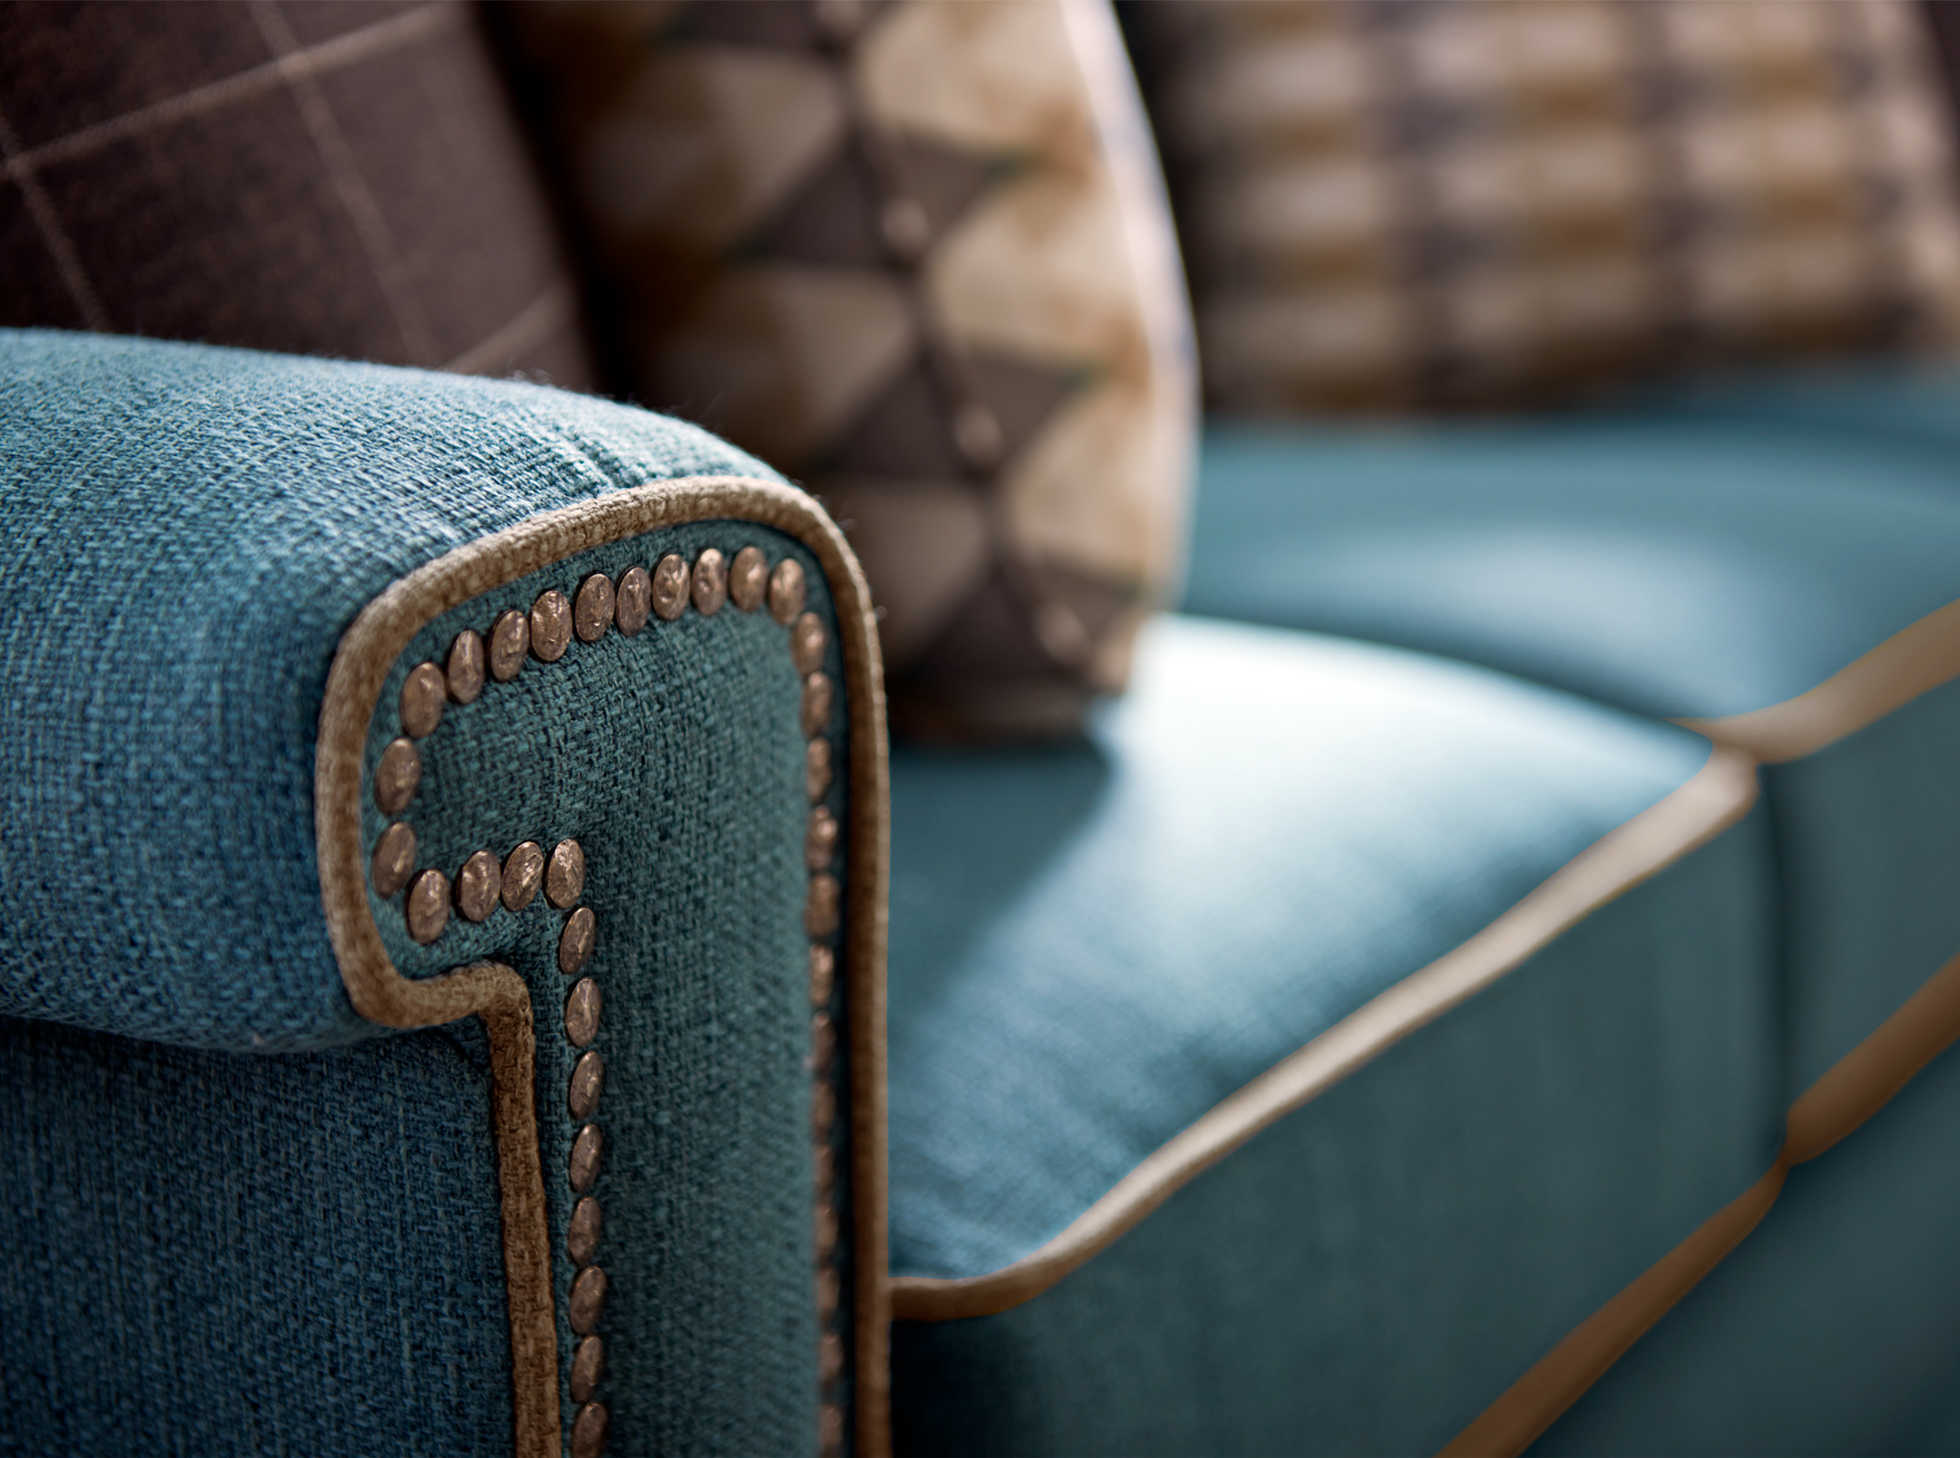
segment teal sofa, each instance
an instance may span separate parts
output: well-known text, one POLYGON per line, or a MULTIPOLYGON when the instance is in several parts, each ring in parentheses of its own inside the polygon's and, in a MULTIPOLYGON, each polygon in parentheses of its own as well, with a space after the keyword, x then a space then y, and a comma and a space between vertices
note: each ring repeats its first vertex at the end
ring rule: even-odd
MULTIPOLYGON (((1583 410, 1420 423, 1212 423, 1201 447, 1181 602, 1149 615, 1180 555, 1191 342, 1150 140, 1104 5, 1025 9, 839 3, 490 6, 268 0, 244 6, 0 5, 0 1115, 0 1453, 620 1456, 1960 1454, 1960 1158, 1960 780, 1960 375, 1882 365, 1635 389, 1583 410), (733 438, 584 392, 611 389, 724 424, 733 438), (887 722, 992 738, 887 742, 887 722)), ((1758 9, 1715 72, 1645 89, 1648 101, 1806 97, 1833 120, 1776 153, 1804 181, 1820 135, 1863 157, 1918 56, 1892 5, 1844 11, 1891 49, 1802 49, 1840 13, 1758 9)), ((1797 222, 1856 232, 1941 178, 1941 150, 1794 197, 1797 222)), ((1387 88, 1437 165, 1503 118, 1556 120, 1597 89, 1547 66, 1553 103, 1437 108, 1387 88)), ((1374 146, 1374 97, 1340 35, 1316 85, 1366 118, 1314 134, 1374 146)), ((1588 236, 1653 262, 1699 210, 1668 194, 1657 223, 1588 236)), ((1481 257, 1420 222, 1351 264, 1481 257)), ((1441 9, 1354 7, 1373 39, 1448 21, 1441 9)), ((1468 362, 1426 324, 1407 338, 1439 381, 1468 362)), ((1897 297, 1854 343, 1908 335, 1897 297)), ((1213 85, 1228 121, 1262 88, 1213 85)))
POLYGON ((1947 483, 1949 379, 1871 374, 1708 386, 1586 416, 1421 429, 1216 430, 1206 443, 1185 611, 1146 630, 1133 689, 1070 743, 1011 748, 900 747, 886 769, 875 640, 861 578, 822 511, 740 452, 664 418, 538 387, 109 337, 0 333, 0 459, 9 529, 4 888, 0 1450, 21 1451, 1140 1453, 1936 1453, 1955 1449, 1952 1135, 1960 1073, 1940 1052, 1960 1028, 1951 790, 1960 504, 1947 483))
POLYGON ((900 1452, 1928 1453, 1953 1451, 1959 1275, 1947 1253, 1960 1073, 1934 1060, 1960 1030, 1959 842, 1948 767, 1960 705, 1960 500, 1951 489, 1955 377, 1882 370, 1730 382, 1557 417, 1411 426, 1213 427, 1203 453, 1185 615, 1153 630, 1138 687, 1075 751, 982 758, 902 750, 895 755, 891 1027, 895 1396, 900 1452))

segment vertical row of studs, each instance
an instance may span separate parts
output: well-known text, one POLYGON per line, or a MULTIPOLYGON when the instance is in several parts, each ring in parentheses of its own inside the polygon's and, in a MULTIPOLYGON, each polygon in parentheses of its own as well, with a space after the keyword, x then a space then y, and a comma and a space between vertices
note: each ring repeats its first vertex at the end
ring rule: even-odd
POLYGON ((841 884, 836 868, 841 836, 838 818, 826 803, 832 780, 830 728, 836 697, 835 686, 824 670, 828 646, 826 629, 820 616, 802 610, 804 594, 800 571, 787 561, 776 570, 783 583, 771 580, 771 608, 779 620, 789 622, 792 662, 801 677, 801 729, 806 738, 806 793, 811 804, 805 839, 805 859, 809 877, 805 908, 805 930, 810 942, 812 1117, 813 1160, 817 1187, 814 1208, 815 1281, 819 1331, 819 1451, 827 1458, 842 1451, 844 1436, 843 1374, 845 1349, 841 1327, 840 1224, 836 1187, 836 1147, 839 1115, 835 1087, 836 1025, 831 1010, 835 979, 835 941, 841 925, 841 884))
POLYGON ((676 553, 661 557, 652 570, 631 566, 615 582, 600 573, 584 578, 571 601, 555 589, 541 593, 527 613, 512 609, 497 616, 487 637, 466 629, 453 640, 445 665, 419 663, 404 681, 399 707, 403 733, 385 746, 373 780, 377 806, 392 820, 376 843, 370 869, 373 888, 385 900, 407 887, 403 913, 411 939, 426 946, 441 936, 453 907, 467 921, 484 922, 499 904, 517 914, 543 889, 549 905, 567 912, 557 944, 557 967, 574 982, 564 1003, 563 1034, 577 1054, 567 1088, 567 1110, 575 1127, 566 1175, 576 1201, 566 1230, 567 1251, 574 1268, 566 1316, 577 1341, 567 1377, 575 1412, 570 1433, 572 1458, 597 1458, 605 1445, 610 1414, 595 1396, 604 1365, 604 1342, 597 1330, 609 1287, 605 1269, 596 1262, 603 1217, 594 1190, 603 1156, 603 1137, 595 1115, 604 1080, 604 1059, 596 1047, 602 998, 595 979, 582 975, 595 947, 596 917, 580 900, 586 872, 584 852, 575 840, 560 841, 548 858, 535 842, 522 842, 500 862, 488 849, 472 853, 452 880, 439 869, 414 870, 416 842, 412 828, 400 819, 421 779, 418 740, 435 731, 447 702, 468 704, 481 695, 487 678, 506 683, 517 677, 529 657, 548 663, 562 659, 572 639, 596 643, 612 628, 635 636, 653 615, 673 622, 691 606, 710 617, 731 599, 744 612, 767 604, 772 618, 789 628, 791 656, 801 678, 800 723, 806 739, 805 780, 811 811, 804 848, 811 875, 804 914, 810 949, 817 1295, 820 1333, 820 1450, 829 1455, 842 1450, 843 1408, 836 1398, 843 1367, 834 1147, 837 1113, 832 1077, 836 1038, 830 1011, 842 890, 834 869, 839 835, 836 817, 824 804, 833 773, 827 732, 836 694, 823 668, 828 638, 820 616, 804 611, 806 586, 800 564, 786 558, 771 571, 764 553, 749 545, 729 563, 718 549, 705 548, 691 565, 676 553))

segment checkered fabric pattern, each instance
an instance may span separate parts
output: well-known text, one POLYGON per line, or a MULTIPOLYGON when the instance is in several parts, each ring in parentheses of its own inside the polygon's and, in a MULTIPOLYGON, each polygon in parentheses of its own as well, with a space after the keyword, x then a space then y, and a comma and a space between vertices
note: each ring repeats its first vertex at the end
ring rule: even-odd
POLYGON ((1165 0, 1126 11, 1178 200, 1209 394, 1216 406, 1252 412, 1521 404, 1660 369, 1832 352, 1939 347, 1953 334, 1960 266, 1949 119, 1921 14, 1904 0, 1843 4, 1687 0, 1457 0, 1444 4, 1330 0, 1165 0))
POLYGON ((500 374, 519 371, 577 388, 593 378, 574 286, 511 108, 471 6, 385 0, 255 0, 250 3, 21 3, 0 5, 0 324, 82 328, 500 374))
POLYGON ((985 5, 758 2, 743 4, 537 4, 514 7, 518 46, 530 58, 606 274, 641 402, 706 424, 812 487, 850 533, 880 604, 894 715, 902 727, 954 733, 1040 732, 1076 723, 1090 695, 1122 685, 1134 630, 1169 585, 1179 556, 1194 402, 1181 281, 1153 153, 1114 22, 1102 0, 985 5))

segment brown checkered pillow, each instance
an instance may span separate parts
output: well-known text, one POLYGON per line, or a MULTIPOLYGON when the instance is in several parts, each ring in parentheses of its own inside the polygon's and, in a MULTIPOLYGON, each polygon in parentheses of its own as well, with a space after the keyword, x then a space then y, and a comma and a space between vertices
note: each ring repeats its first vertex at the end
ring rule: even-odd
POLYGON ((1134 630, 1164 590, 1178 562, 1192 407, 1181 283, 1152 153, 1115 27, 1103 0, 977 5, 783 0, 783 4, 539 4, 514 7, 516 47, 529 59, 615 298, 614 315, 643 403, 700 420, 812 486, 850 532, 880 603, 895 717, 932 731, 1034 732, 1075 724, 1090 694, 1122 684, 1134 630))
POLYGON ((590 383, 591 369, 570 273, 474 9, 455 4, 357 3, 353 0, 254 0, 254 4, 21 2, 0 5, 0 324, 85 328, 494 373, 523 370, 575 388, 590 383))
POLYGON ((1757 357, 1943 344, 1951 336, 1960 266, 1948 120, 1918 10, 1901 0, 1840 4, 1630 0, 1458 0, 1445 4, 1167 0, 1126 11, 1179 205, 1209 393, 1218 406, 1246 410, 1508 404, 1657 368, 1757 357))

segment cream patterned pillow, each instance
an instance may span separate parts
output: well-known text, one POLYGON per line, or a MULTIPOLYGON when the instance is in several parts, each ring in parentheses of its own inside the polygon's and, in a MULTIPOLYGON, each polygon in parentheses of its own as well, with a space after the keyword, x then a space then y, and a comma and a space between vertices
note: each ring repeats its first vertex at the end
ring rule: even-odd
POLYGON ((851 534, 883 611, 884 644, 897 722, 938 732, 1039 733, 1075 725, 1091 695, 1123 685, 1133 633, 1170 585, 1179 564, 1195 396, 1179 267, 1149 139, 1114 22, 1103 0, 1035 4, 542 4, 517 7, 517 45, 538 77, 564 168, 612 293, 608 311, 639 402, 707 424, 812 488, 851 534))

